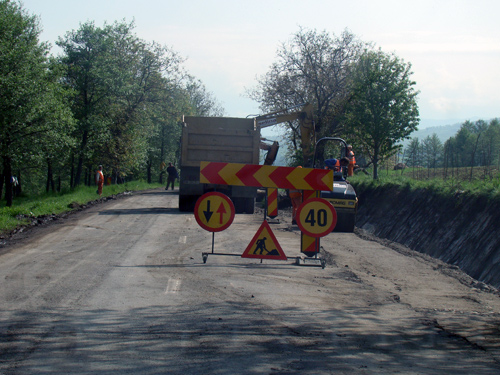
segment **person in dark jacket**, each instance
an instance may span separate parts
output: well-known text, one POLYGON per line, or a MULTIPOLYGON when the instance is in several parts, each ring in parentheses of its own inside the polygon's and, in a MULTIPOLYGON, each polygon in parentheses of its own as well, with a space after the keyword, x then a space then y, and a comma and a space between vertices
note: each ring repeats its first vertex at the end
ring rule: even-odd
POLYGON ((169 163, 169 165, 166 170, 168 175, 167 180, 167 184, 165 190, 169 190, 168 189, 171 183, 172 186, 172 190, 174 190, 175 179, 178 178, 178 173, 176 169, 172 164, 173 163, 169 163))

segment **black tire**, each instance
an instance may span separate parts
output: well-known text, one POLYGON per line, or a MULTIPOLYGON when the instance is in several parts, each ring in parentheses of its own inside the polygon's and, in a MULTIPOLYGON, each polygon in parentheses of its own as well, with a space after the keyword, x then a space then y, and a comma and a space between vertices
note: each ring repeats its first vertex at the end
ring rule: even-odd
POLYGON ((337 213, 337 223, 333 231, 336 232, 345 232, 350 233, 354 232, 355 225, 356 219, 356 213, 354 212, 352 213, 337 213))
POLYGON ((245 212, 248 214, 253 214, 255 209, 255 203, 254 198, 249 198, 245 199, 245 212))
POLYGON ((240 213, 252 214, 254 213, 255 205, 255 203, 254 198, 248 198, 236 197, 232 199, 235 209, 235 213, 242 214, 240 213))
POLYGON ((184 212, 194 212, 195 205, 198 198, 197 196, 185 195, 179 195, 179 211, 184 212))

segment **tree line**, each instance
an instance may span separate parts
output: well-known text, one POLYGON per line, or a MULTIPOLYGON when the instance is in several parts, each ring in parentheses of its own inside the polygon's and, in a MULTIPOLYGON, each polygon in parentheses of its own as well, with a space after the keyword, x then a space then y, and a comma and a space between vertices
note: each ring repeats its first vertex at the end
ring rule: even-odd
MULTIPOLYGON (((445 178, 458 176, 460 170, 467 168, 469 181, 473 179, 473 172, 475 167, 496 167, 497 172, 500 168, 500 119, 496 118, 489 121, 481 120, 473 122, 468 120, 462 124, 456 135, 443 142, 434 134, 423 139, 413 138, 405 149, 403 159, 407 167, 426 167, 429 178, 436 168, 443 168, 441 175, 445 178)), ((492 168, 484 169, 487 177, 492 177, 492 168)))
POLYGON ((83 184, 92 185, 97 165, 103 165, 108 178, 117 183, 127 178, 145 177, 149 183, 154 179, 162 182, 164 160, 177 160, 181 115, 222 115, 224 110, 200 80, 189 74, 183 67, 184 60, 170 48, 138 38, 134 31, 134 23, 116 22, 99 27, 93 22, 86 22, 77 29, 68 32, 55 43, 63 51, 57 58, 49 55, 50 45, 39 41, 41 30, 39 19, 31 14, 16 1, 0 0, 0 156, 2 160, 0 171, 0 198, 4 191, 7 206, 12 205, 14 193, 23 190, 37 192, 42 186, 47 191, 58 191, 83 184))
MULTIPOLYGON (((301 28, 290 40, 281 44, 275 61, 267 73, 258 78, 257 87, 248 90, 248 95, 259 103, 263 112, 271 112, 294 106, 300 103, 311 103, 314 108, 314 128, 312 145, 319 139, 326 136, 343 138, 352 145, 357 154, 362 154, 369 165, 373 165, 373 178, 378 178, 378 168, 380 163, 397 153, 400 149, 399 141, 408 138, 417 127, 419 120, 417 101, 418 92, 415 88, 416 82, 412 80, 411 64, 405 62, 392 53, 386 53, 370 44, 360 40, 347 29, 339 35, 301 28)), ((291 165, 304 165, 304 160, 301 150, 301 137, 300 126, 296 121, 284 124, 291 165)), ((319 150, 319 157, 324 159, 326 150, 319 150)))
MULTIPOLYGON (((49 56, 49 46, 39 41, 40 28, 38 18, 31 15, 15 1, 0 0, 0 90, 0 155, 2 159, 0 196, 4 187, 8 206, 12 204, 13 176, 27 191, 36 191, 41 185, 48 191, 75 187, 81 184, 91 185, 96 167, 102 163, 106 176, 116 183, 128 178, 142 178, 162 182, 162 162, 178 159, 180 131, 179 121, 182 115, 222 115, 224 111, 202 83, 185 71, 182 58, 170 48, 140 39, 134 34, 134 23, 116 22, 99 27, 92 22, 81 24, 79 28, 68 32, 55 43, 63 52, 57 57, 49 56)), ((247 95, 258 102, 263 114, 306 103, 312 104, 314 109, 314 129, 310 145, 323 136, 337 136, 346 139, 373 167, 373 178, 378 178, 378 165, 400 151, 400 140, 408 138, 419 123, 416 83, 412 78, 411 65, 392 53, 386 53, 363 41, 347 30, 338 35, 300 28, 288 41, 281 43, 275 59, 267 73, 258 77, 256 87, 248 89, 247 95)), ((302 143, 300 128, 296 122, 286 123, 289 165, 303 165, 302 143)))

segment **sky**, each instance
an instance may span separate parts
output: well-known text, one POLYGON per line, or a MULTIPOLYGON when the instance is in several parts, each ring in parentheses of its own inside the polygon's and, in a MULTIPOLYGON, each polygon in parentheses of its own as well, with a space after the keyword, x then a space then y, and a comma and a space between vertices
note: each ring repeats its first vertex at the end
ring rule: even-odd
MULTIPOLYGON (((22 0, 23 7, 31 14, 39 16, 42 29, 41 40, 52 44, 69 31, 78 29, 81 23, 93 20, 98 27, 117 21, 135 21, 135 35, 147 41, 154 41, 169 47, 186 59, 183 65, 190 74, 201 80, 225 110, 225 115, 231 117, 244 117, 260 113, 258 103, 248 98, 245 92, 257 86, 257 79, 265 74, 273 62, 277 61, 277 52, 281 44, 288 41, 302 28, 338 36, 347 29, 364 42, 370 42, 387 53, 393 53, 411 65, 417 90, 421 122, 421 127, 450 124, 465 120, 490 119, 500 116, 500 1, 494 0, 244 0, 22 0)), ((54 46, 51 52, 56 55, 61 52, 54 46)))

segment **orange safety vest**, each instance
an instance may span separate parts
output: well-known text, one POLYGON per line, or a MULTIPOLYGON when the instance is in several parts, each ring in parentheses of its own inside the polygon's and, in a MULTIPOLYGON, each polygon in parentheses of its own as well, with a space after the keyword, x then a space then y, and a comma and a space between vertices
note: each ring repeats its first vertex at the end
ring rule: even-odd
POLYGON ((341 171, 340 161, 338 158, 334 167, 334 171, 341 171))
POLYGON ((349 164, 354 165, 355 165, 356 161, 355 158, 354 153, 352 150, 348 152, 348 156, 347 156, 349 160, 349 164))
POLYGON ((100 185, 100 184, 104 184, 104 177, 102 171, 98 171, 96 177, 96 183, 100 185))

